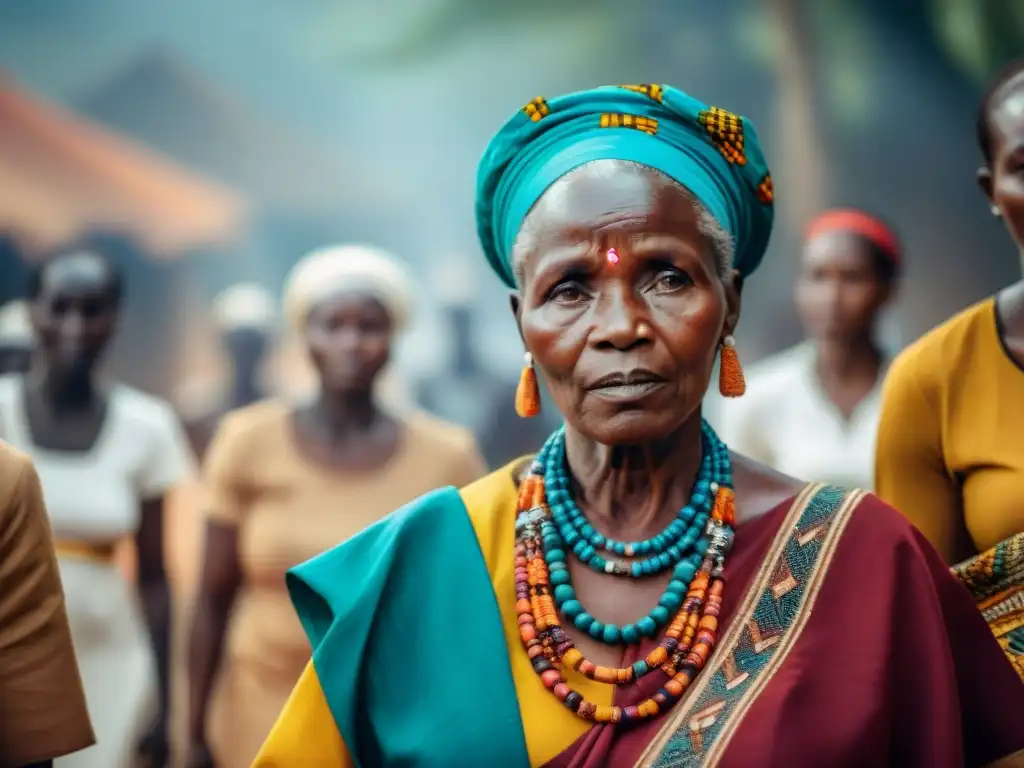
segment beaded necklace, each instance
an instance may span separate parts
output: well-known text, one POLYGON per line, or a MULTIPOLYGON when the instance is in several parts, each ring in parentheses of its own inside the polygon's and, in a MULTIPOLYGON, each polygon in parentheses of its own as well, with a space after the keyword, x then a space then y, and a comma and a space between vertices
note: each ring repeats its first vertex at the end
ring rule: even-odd
POLYGON ((515 567, 517 610, 521 641, 542 683, 577 716, 596 722, 628 722, 654 716, 674 706, 703 667, 715 645, 724 585, 724 562, 733 540, 734 500, 729 451, 706 422, 702 426, 703 460, 689 502, 663 532, 645 541, 628 543, 609 540, 594 531, 571 498, 563 429, 555 432, 547 441, 521 483, 517 505, 515 567), (568 552, 593 569, 617 577, 642 578, 674 567, 673 578, 658 604, 645 618, 623 627, 602 623, 585 611, 573 589, 566 558, 568 552), (596 681, 622 686, 659 669, 670 678, 655 694, 634 707, 596 706, 567 685, 564 670, 569 667, 596 681), (607 644, 634 644, 669 624, 661 641, 646 657, 625 668, 602 667, 586 659, 561 627, 560 614, 578 629, 607 644), (651 555, 628 564, 621 557, 651 555), (618 557, 610 559, 596 553, 599 548, 618 557), (676 611, 670 624, 669 611, 676 611))

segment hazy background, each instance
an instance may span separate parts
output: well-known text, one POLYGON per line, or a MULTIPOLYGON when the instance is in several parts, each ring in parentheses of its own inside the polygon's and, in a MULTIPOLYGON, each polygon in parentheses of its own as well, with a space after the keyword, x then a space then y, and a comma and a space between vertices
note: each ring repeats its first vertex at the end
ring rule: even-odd
POLYGON ((1024 50, 1024 3, 1017 0, 732 0, 728 2, 493 0, 232 0, 143 3, 133 0, 0 0, 0 88, 15 95, 0 104, 0 300, 21 291, 20 265, 56 236, 40 224, 62 215, 84 233, 114 244, 130 270, 129 315, 113 363, 120 377, 173 398, 184 381, 217 374, 216 346, 205 313, 215 292, 238 280, 257 280, 278 294, 284 274, 304 251, 330 241, 367 241, 391 249, 408 262, 422 288, 416 323, 399 356, 398 372, 414 379, 445 368, 451 346, 438 309, 441 301, 469 301, 473 343, 489 369, 512 382, 522 357, 502 289, 479 258, 473 219, 474 174, 478 158, 492 132, 528 99, 599 84, 665 81, 756 122, 775 177, 779 221, 764 268, 748 284, 738 342, 747 360, 769 353, 799 338, 790 296, 800 232, 816 211, 837 204, 866 207, 891 221, 906 241, 908 270, 902 299, 886 330, 889 342, 898 347, 956 310, 1020 276, 1018 257, 974 185, 974 110, 985 80, 997 66, 1024 50), (164 172, 168 180, 143 213, 89 212, 90 184, 105 185, 142 206, 144 195, 126 183, 132 166, 143 176, 164 172), (87 150, 109 134, 116 148, 97 161, 87 150), (37 100, 62 107, 39 124, 37 100), (32 215, 25 214, 26 185, 32 185, 32 215))

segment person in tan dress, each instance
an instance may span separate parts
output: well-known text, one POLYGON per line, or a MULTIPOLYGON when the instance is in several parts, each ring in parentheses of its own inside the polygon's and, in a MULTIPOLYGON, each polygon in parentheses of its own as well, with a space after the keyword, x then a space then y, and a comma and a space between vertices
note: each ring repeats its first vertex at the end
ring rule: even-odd
POLYGON ((39 479, 29 458, 0 440, 0 768, 49 765, 53 759, 92 746, 94 739, 70 632, 56 555, 39 479))
POLYGON ((288 599, 284 572, 358 532, 427 491, 448 485, 463 486, 487 471, 470 432, 419 412, 397 413, 381 404, 375 394, 395 336, 407 321, 411 302, 404 269, 387 254, 365 246, 342 246, 314 252, 296 265, 286 286, 285 311, 291 324, 302 336, 318 374, 320 391, 310 404, 297 405, 271 399, 231 413, 223 419, 207 455, 204 468, 209 504, 204 560, 190 648, 190 767, 248 768, 310 658, 310 646, 288 599))

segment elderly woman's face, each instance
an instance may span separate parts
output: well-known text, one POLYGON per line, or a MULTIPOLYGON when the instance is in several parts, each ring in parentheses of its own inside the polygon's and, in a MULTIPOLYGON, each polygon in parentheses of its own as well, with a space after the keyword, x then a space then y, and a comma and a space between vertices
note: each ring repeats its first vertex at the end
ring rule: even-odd
POLYGON ((739 298, 731 277, 723 280, 708 241, 700 229, 697 211, 688 194, 655 172, 639 173, 627 168, 602 169, 601 174, 586 166, 564 177, 541 198, 525 222, 517 247, 522 293, 514 303, 524 342, 547 381, 555 402, 570 425, 589 438, 606 445, 642 443, 666 437, 698 409, 706 389, 721 340, 733 329, 738 318, 739 298))
POLYGON ((341 393, 369 392, 389 359, 392 333, 391 319, 385 309, 375 298, 355 293, 340 293, 315 303, 307 318, 305 338, 323 387, 326 391, 341 393))

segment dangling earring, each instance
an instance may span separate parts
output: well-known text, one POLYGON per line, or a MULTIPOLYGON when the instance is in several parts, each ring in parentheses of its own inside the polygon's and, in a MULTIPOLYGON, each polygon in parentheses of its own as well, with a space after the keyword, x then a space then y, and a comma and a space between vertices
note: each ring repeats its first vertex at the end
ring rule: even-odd
POLYGON ((1001 218, 1001 212, 998 206, 993 204, 990 209, 993 216, 997 218, 1001 218))
POLYGON ((532 356, 528 351, 525 355, 525 364, 521 373, 515 396, 515 408, 518 415, 522 418, 531 418, 540 414, 541 406, 538 382, 534 368, 532 356))
POLYGON ((735 348, 735 340, 731 335, 727 335, 722 342, 720 352, 720 365, 719 388, 721 395, 725 397, 739 397, 745 393, 746 387, 744 373, 735 348))

